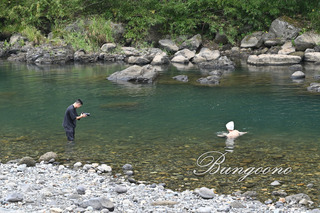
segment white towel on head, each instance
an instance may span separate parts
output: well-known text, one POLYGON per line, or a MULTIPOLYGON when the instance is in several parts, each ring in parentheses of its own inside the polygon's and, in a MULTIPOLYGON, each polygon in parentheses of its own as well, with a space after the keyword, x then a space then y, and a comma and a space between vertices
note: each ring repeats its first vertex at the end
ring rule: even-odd
POLYGON ((226 128, 229 130, 234 130, 234 123, 235 122, 231 121, 226 124, 226 128))

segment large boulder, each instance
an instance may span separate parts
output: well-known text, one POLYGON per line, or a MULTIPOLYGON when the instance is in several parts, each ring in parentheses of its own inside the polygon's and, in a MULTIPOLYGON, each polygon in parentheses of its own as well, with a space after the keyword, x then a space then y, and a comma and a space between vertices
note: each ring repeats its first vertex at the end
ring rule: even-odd
POLYGON ((151 63, 153 65, 159 65, 168 64, 170 61, 166 53, 164 52, 160 53, 158 53, 153 59, 151 63))
POLYGON ((198 34, 189 39, 185 41, 181 44, 180 49, 198 50, 197 49, 199 48, 202 43, 202 39, 200 34, 198 34))
POLYGON ((295 46, 298 51, 304 51, 308 48, 313 48, 318 44, 320 43, 320 35, 311 32, 307 32, 299 36, 294 40, 295 46))
POLYGON ((245 36, 245 37, 241 42, 241 48, 260 48, 264 41, 263 38, 264 32, 258 31, 260 32, 255 32, 250 35, 245 36))
POLYGON ((289 55, 271 54, 262 54, 258 56, 256 55, 250 55, 247 60, 248 64, 257 65, 280 65, 297 64, 301 62, 301 57, 297 56, 289 55))
POLYGON ((152 83, 159 73, 158 72, 153 66, 149 65, 143 66, 143 67, 136 65, 132 65, 134 66, 129 67, 124 70, 120 71, 118 71, 112 74, 107 78, 108 80, 118 82, 118 81, 142 83, 152 83))
POLYGON ((132 47, 122 47, 121 50, 122 48, 122 52, 126 57, 135 56, 139 56, 140 54, 140 53, 136 48, 132 47))
POLYGON ((207 48, 202 48, 198 54, 194 56, 193 61, 194 63, 198 63, 202 62, 215 60, 219 58, 220 57, 220 53, 219 50, 213 50, 213 51, 207 48))
POLYGON ((195 57, 195 51, 191 51, 188 49, 185 49, 181 50, 175 53, 174 57, 172 58, 171 62, 176 63, 180 63, 184 64, 189 63, 190 60, 194 57, 195 57))
POLYGON ((286 40, 290 40, 296 38, 301 30, 301 29, 297 27, 290 21, 290 23, 287 21, 289 21, 289 17, 288 20, 284 20, 284 18, 277 18, 277 19, 273 21, 269 29, 269 32, 274 33, 277 38, 282 38, 286 40))
POLYGON ((160 47, 164 49, 169 52, 176 52, 180 49, 179 48, 174 41, 173 41, 169 39, 162 39, 164 40, 159 40, 159 43, 160 47))
POLYGON ((320 62, 320 52, 307 52, 309 53, 305 53, 304 58, 305 61, 310 62, 320 62))

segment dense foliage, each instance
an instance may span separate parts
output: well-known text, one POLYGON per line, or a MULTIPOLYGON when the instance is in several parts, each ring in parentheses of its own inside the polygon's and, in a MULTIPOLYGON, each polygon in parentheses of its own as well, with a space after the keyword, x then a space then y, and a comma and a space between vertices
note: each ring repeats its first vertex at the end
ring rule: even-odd
MULTIPOLYGON (((320 1, 308 0, 193 0, 122 0, 118 1, 112 0, 0 0, 0 30, 2 33, 23 32, 30 32, 32 30, 37 34, 45 35, 52 31, 62 33, 66 25, 80 19, 84 20, 89 17, 94 20, 99 19, 98 23, 110 21, 126 23, 126 31, 125 37, 137 41, 143 40, 148 34, 151 27, 156 28, 159 33, 175 36, 186 34, 191 34, 200 33, 208 38, 212 38, 217 32, 226 34, 231 42, 235 42, 239 38, 253 31, 260 30, 267 30, 273 20, 280 16, 287 16, 298 20, 304 23, 303 30, 312 30, 320 31, 320 1)), ((94 43, 100 43, 106 40, 111 40, 109 33, 104 34, 97 31, 98 38, 92 35, 74 34, 69 39, 82 39, 94 43)), ((95 29, 106 30, 103 26, 99 26, 95 29)))

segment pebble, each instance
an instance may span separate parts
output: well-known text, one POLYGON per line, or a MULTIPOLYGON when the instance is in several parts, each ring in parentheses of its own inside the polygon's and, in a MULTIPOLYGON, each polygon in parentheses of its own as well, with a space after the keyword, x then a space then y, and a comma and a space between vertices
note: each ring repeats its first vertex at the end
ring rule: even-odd
POLYGON ((269 185, 274 186, 278 186, 282 184, 278 181, 274 181, 269 185))
POLYGON ((209 189, 205 187, 203 187, 199 189, 198 193, 202 198, 207 199, 212 199, 215 195, 213 191, 214 190, 209 189))
POLYGON ((213 189, 203 187, 194 191, 190 190, 179 192, 164 188, 164 184, 152 184, 153 189, 149 185, 141 183, 131 183, 127 181, 125 176, 120 176, 104 174, 98 175, 99 165, 94 168, 91 163, 86 166, 77 165, 78 169, 72 169, 55 165, 44 163, 38 163, 33 167, 28 167, 22 172, 17 172, 18 163, 8 164, 0 164, 0 204, 1 202, 0 212, 12 212, 16 213, 29 212, 81 212, 85 213, 94 212, 126 212, 130 213, 141 212, 241 212, 274 212, 274 211, 290 213, 299 212, 307 212, 310 204, 312 203, 305 194, 300 194, 288 198, 292 202, 277 202, 276 207, 271 204, 267 205, 244 197, 236 197, 229 195, 221 195, 215 194, 213 189), (88 173, 89 168, 97 172, 88 173), (302 205, 298 202, 309 204, 307 205, 302 205))

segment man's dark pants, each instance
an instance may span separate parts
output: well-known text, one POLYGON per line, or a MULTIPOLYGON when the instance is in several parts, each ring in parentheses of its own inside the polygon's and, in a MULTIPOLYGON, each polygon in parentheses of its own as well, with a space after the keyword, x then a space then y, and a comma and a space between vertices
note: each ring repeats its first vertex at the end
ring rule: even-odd
POLYGON ((74 141, 75 132, 75 128, 69 127, 64 127, 68 141, 74 141))

